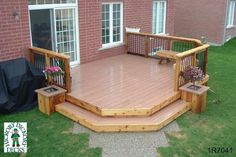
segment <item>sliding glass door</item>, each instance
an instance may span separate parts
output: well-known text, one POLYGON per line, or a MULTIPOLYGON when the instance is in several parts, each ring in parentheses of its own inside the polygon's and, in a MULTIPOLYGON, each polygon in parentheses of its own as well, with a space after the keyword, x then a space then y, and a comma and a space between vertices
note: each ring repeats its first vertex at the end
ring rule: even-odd
MULTIPOLYGON (((40 4, 39 6, 38 2, 33 5, 29 5, 30 23, 31 28, 31 32, 32 46, 43 48, 65 54, 70 56, 71 64, 79 64, 79 47, 78 28, 77 5, 73 3, 74 4, 40 4)), ((67 1, 70 2, 72 1, 67 1)))
POLYGON ((32 44, 34 47, 38 47, 50 50, 53 50, 53 32, 51 16, 51 10, 47 9, 43 10, 34 10, 30 11, 30 16, 31 30, 32 44))

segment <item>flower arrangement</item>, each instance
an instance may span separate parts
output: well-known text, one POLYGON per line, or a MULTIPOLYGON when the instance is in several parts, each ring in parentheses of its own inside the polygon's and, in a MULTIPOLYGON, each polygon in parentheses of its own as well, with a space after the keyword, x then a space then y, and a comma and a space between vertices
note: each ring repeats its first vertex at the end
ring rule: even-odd
POLYGON ((51 67, 46 67, 46 69, 44 71, 45 74, 48 75, 55 76, 56 75, 63 74, 64 73, 60 67, 58 66, 49 66, 51 67))
POLYGON ((205 78, 203 71, 198 67, 194 67, 190 66, 186 68, 182 73, 182 75, 186 81, 190 81, 193 82, 194 86, 196 81, 200 81, 204 79, 204 76, 205 78))

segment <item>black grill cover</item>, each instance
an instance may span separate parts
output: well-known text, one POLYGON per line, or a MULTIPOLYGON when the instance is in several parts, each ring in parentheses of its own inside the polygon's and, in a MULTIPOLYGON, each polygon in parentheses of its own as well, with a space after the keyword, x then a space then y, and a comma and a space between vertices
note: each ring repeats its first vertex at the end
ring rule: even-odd
POLYGON ((37 104, 37 96, 34 90, 45 86, 45 78, 43 72, 42 72, 37 69, 32 65, 25 59, 24 58, 20 58, 18 59, 12 60, 10 61, 0 62, 0 114, 7 114, 15 112, 24 111, 28 110, 36 106, 37 104))

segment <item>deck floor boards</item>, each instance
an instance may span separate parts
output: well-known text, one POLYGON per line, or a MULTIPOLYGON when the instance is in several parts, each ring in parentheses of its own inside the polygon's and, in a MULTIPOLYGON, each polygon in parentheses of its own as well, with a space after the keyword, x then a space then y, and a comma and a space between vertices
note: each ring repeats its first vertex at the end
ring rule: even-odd
POLYGON ((173 96, 175 94, 174 89, 174 71, 171 63, 159 65, 157 59, 146 58, 138 56, 123 54, 125 55, 121 55, 107 58, 80 65, 80 66, 72 68, 72 91, 69 95, 103 109, 112 109, 135 108, 149 108, 160 103, 169 97, 173 96))

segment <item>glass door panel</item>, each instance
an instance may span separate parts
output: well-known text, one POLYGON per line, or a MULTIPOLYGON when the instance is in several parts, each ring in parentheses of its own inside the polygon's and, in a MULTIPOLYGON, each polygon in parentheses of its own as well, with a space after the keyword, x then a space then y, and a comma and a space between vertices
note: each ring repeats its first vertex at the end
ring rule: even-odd
POLYGON ((30 20, 31 30, 32 40, 32 44, 34 47, 45 48, 43 49, 53 50, 52 35, 53 30, 52 26, 51 15, 51 11, 50 9, 46 9, 44 10, 31 10, 30 13, 30 20))
POLYGON ((75 14, 75 8, 64 8, 62 9, 55 9, 55 14, 54 12, 55 18, 55 26, 56 44, 56 48, 57 52, 65 54, 70 56, 71 62, 73 62, 77 61, 77 57, 76 33, 76 26, 75 21, 76 23, 75 14))

